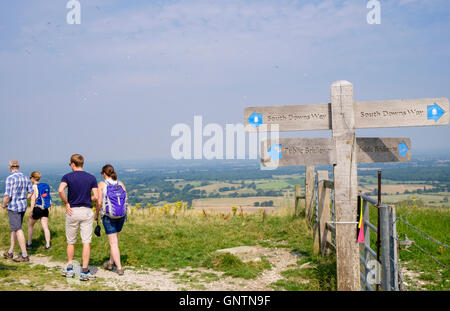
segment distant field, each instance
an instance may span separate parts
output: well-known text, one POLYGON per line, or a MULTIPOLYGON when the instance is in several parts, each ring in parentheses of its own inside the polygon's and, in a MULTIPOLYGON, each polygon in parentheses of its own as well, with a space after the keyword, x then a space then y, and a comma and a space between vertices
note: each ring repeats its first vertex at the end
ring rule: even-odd
MULTIPOLYGON (((382 178, 382 185, 402 184, 424 184, 427 182, 423 181, 413 181, 413 180, 405 182, 406 181, 398 181, 386 179, 382 178)), ((359 176, 358 179, 358 183, 361 184, 371 184, 375 185, 379 182, 378 181, 377 177, 373 176, 359 176)))
POLYGON ((383 203, 390 204, 394 204, 400 201, 410 199, 413 197, 423 200, 426 205, 430 207, 439 207, 450 208, 450 202, 444 202, 444 198, 449 198, 450 194, 447 192, 441 192, 439 193, 422 194, 418 194, 410 195, 412 194, 388 195, 382 196, 383 203))
MULTIPOLYGON (((435 188, 435 187, 431 185, 419 184, 409 185, 411 184, 382 184, 382 193, 396 194, 398 192, 401 194, 405 192, 406 191, 413 191, 427 189, 427 190, 435 188)), ((377 185, 372 185, 364 184, 359 186, 360 189, 364 191, 372 191, 375 189, 377 189, 377 185)))
POLYGON ((148 198, 157 197, 159 196, 159 193, 144 193, 143 196, 144 198, 148 198))
POLYGON ((294 179, 292 178, 297 179, 306 177, 304 175, 304 174, 293 174, 289 175, 277 175, 276 178, 281 179, 294 179))
POLYGON ((200 186, 202 182, 200 181, 177 181, 173 183, 175 187, 180 189, 184 188, 187 184, 189 184, 195 187, 199 187, 200 186))
POLYGON ((285 181, 269 181, 271 182, 266 182, 257 184, 256 188, 258 189, 267 190, 279 190, 287 188, 292 186, 291 184, 285 181))
POLYGON ((212 192, 217 191, 221 188, 228 187, 228 188, 235 187, 239 187, 239 184, 234 184, 223 182, 217 182, 219 183, 214 183, 209 185, 197 187, 193 189, 197 190, 201 190, 200 191, 204 190, 208 193, 212 192))
POLYGON ((246 194, 255 195, 257 193, 254 189, 250 189, 246 188, 244 189, 234 190, 222 192, 219 193, 224 196, 231 195, 236 192, 240 195, 246 194))
POLYGON ((245 213, 254 213, 259 211, 260 207, 256 207, 254 206, 254 202, 274 201, 274 207, 261 207, 263 209, 267 212, 271 212, 278 208, 280 208, 283 206, 285 199, 284 197, 266 197, 258 197, 236 198, 214 198, 200 199, 194 200, 192 205, 195 210, 200 210, 204 209, 209 211, 227 213, 232 211, 232 206, 241 207, 245 213))

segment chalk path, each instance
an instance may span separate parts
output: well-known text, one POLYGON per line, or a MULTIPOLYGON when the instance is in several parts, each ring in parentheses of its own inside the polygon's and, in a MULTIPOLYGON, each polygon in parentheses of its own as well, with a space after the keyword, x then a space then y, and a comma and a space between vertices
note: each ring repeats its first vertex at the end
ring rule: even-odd
MULTIPOLYGON (((241 278, 223 277, 223 273, 218 271, 202 268, 186 268, 175 271, 167 271, 163 269, 139 269, 135 267, 125 267, 125 276, 119 276, 114 272, 108 271, 100 267, 90 267, 90 269, 101 281, 106 286, 115 290, 173 291, 186 290, 204 290, 227 291, 272 291, 270 284, 282 279, 281 272, 296 266, 298 257, 292 255, 288 249, 282 248, 264 248, 256 245, 258 256, 264 256, 272 265, 271 270, 265 270, 258 278, 247 280, 241 278), (210 276, 218 275, 212 279, 205 277, 205 273, 210 276), (181 274, 184 278, 179 277, 181 274)), ((58 268, 62 269, 66 264, 63 262, 52 261, 49 257, 41 255, 30 256, 31 265, 42 265, 51 268, 58 268)), ((72 279, 67 283, 74 282, 82 285, 86 282, 81 282, 76 279, 72 279)), ((57 288, 60 290, 69 289, 70 285, 66 288, 57 288)), ((55 288, 48 288, 49 291, 55 288)))

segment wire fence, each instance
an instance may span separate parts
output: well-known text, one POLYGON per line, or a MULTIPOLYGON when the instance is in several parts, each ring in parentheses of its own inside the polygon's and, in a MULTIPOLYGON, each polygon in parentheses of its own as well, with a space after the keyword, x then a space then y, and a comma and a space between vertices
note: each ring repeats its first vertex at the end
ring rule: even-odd
MULTIPOLYGON (((434 238, 429 234, 421 229, 411 224, 407 221, 401 217, 397 217, 396 220, 401 222, 415 230, 421 237, 428 241, 435 243, 435 244, 445 248, 449 248, 450 247, 446 244, 439 241, 434 238)), ((427 251, 422 247, 415 241, 409 241, 411 240, 406 241, 407 236, 403 241, 397 238, 398 242, 409 242, 409 246, 411 246, 415 247, 430 258, 443 267, 447 269, 448 269, 448 266, 440 261, 434 256, 431 253, 427 251)))
POLYGON ((430 235, 424 231, 411 224, 402 218, 401 217, 397 217, 397 220, 399 220, 414 229, 424 238, 446 248, 449 248, 449 246, 445 244, 440 242, 435 239, 430 235))
POLYGON ((417 244, 412 245, 417 248, 422 251, 422 252, 430 257, 437 263, 446 268, 448 268, 447 265, 446 265, 442 263, 432 255, 426 251, 417 244))

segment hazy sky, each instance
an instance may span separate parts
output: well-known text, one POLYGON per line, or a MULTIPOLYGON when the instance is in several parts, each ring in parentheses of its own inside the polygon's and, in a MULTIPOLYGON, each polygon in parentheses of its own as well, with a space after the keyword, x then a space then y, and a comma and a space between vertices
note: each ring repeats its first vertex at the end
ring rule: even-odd
MULTIPOLYGON (((72 153, 81 153, 91 160, 122 160, 164 158, 170 157, 170 146, 175 139, 169 133, 175 123, 192 124, 194 115, 202 115, 204 123, 243 123, 243 111, 246 106, 329 103, 330 86, 333 81, 344 79, 354 83, 355 101, 450 96, 450 8, 448 0, 415 0, 381 1, 381 25, 367 25, 366 0, 262 1, 190 1, 81 0, 81 25, 67 25, 66 20, 66 0, 2 0, 0 6, 0 163, 13 158, 29 162, 65 162, 72 153)), ((411 137, 413 151, 450 151, 450 126, 440 127, 358 130, 358 136, 411 137)), ((327 131, 294 133, 302 137, 322 137, 331 135, 327 131)))

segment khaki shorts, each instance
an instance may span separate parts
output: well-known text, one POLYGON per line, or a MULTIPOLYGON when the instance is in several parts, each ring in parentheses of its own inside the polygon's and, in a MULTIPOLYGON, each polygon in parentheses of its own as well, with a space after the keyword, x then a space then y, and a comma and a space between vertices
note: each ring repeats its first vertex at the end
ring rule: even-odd
POLYGON ((73 213, 72 216, 66 215, 66 222, 65 226, 67 243, 74 245, 77 241, 78 229, 80 229, 80 233, 83 244, 87 243, 91 243, 92 238, 93 226, 94 214, 92 208, 82 207, 76 207, 72 208, 73 213))

